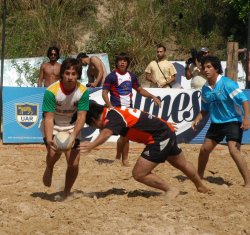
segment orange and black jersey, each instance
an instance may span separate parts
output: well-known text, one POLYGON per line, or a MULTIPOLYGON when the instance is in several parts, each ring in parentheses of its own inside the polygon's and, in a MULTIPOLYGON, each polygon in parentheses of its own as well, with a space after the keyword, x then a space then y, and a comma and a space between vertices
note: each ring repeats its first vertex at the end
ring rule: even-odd
POLYGON ((122 107, 117 107, 113 108, 105 108, 104 111, 103 120, 104 128, 108 128, 112 131, 114 135, 120 135, 124 136, 129 140, 140 143, 149 144, 158 143, 163 140, 168 139, 171 134, 174 133, 174 127, 169 123, 148 113, 141 111, 137 109, 122 107))

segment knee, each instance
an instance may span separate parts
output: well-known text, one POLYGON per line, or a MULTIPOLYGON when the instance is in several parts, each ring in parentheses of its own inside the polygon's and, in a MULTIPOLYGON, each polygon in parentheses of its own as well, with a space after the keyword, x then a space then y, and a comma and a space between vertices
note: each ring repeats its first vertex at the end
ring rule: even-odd
POLYGON ((134 169, 133 168, 132 175, 133 177, 136 181, 141 182, 143 177, 145 176, 143 175, 134 169))
POLYGON ((200 149, 200 153, 203 154, 210 154, 212 150, 212 149, 207 148, 206 146, 202 146, 200 149))

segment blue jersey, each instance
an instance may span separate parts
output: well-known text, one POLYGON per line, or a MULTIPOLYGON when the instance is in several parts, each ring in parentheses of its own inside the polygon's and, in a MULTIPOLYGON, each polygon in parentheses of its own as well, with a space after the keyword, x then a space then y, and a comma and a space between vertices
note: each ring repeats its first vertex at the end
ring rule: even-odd
POLYGON ((133 89, 137 90, 140 86, 139 82, 137 78, 133 73, 129 72, 121 73, 117 70, 114 70, 107 76, 104 82, 103 86, 103 90, 108 90, 110 93, 110 101, 112 105, 112 106, 117 107, 124 106, 128 107, 132 107, 132 94, 133 96, 132 89, 133 89))
POLYGON ((208 111, 210 115, 211 123, 223 123, 228 122, 237 121, 241 122, 243 113, 242 104, 243 102, 248 100, 246 96, 243 92, 239 87, 237 83, 227 77, 219 75, 217 79, 216 83, 213 89, 209 86, 208 81, 202 88, 202 92, 201 111, 208 111))

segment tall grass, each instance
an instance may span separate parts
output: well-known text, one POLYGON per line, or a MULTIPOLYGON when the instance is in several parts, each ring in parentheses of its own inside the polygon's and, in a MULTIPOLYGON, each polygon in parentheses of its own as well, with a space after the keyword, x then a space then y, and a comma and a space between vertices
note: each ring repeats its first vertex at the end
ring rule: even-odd
POLYGON ((106 25, 100 25, 89 42, 86 49, 91 52, 105 52, 112 56, 110 59, 113 66, 114 62, 113 58, 115 54, 122 51, 129 52, 133 60, 131 65, 135 73, 140 76, 142 74, 147 62, 155 56, 155 45, 162 42, 170 30, 164 20, 164 16, 161 8, 155 6, 156 1, 148 0, 121 2, 117 5, 117 1, 113 0, 109 0, 107 8, 110 9, 111 21, 106 25), (115 5, 117 7, 111 7, 115 5))
POLYGON ((223 1, 203 0, 128 0, 124 1, 116 0, 13 0, 7 1, 6 54, 7 58, 41 56, 45 55, 48 47, 54 45, 60 47, 63 54, 78 53, 79 45, 75 43, 88 34, 92 35, 86 46, 80 44, 80 49, 90 52, 108 52, 112 66, 114 55, 118 52, 124 51, 129 52, 133 59, 131 69, 138 75, 143 74, 144 68, 155 56, 155 47, 158 42, 176 46, 179 49, 173 52, 171 60, 186 59, 181 56, 180 51, 189 53, 190 48, 206 46, 215 54, 220 55, 221 60, 225 58, 226 41, 230 38, 240 42, 240 47, 246 47, 246 25, 239 21, 236 11, 223 1), (104 20, 96 9, 104 9, 108 18, 104 20))
POLYGON ((58 4, 58 1, 52 0, 51 2, 43 7, 38 9, 38 11, 34 12, 34 17, 36 20, 38 28, 37 29, 40 35, 44 35, 45 41, 44 39, 44 44, 56 45, 61 49, 61 53, 66 54, 70 53, 71 51, 75 49, 73 28, 74 24, 74 19, 67 15, 67 11, 71 6, 70 1, 66 1, 62 4, 58 4))
POLYGON ((61 49, 61 53, 66 55, 76 51, 77 54, 77 48, 75 42, 80 32, 76 30, 81 24, 81 29, 89 28, 87 27, 94 22, 94 17, 96 9, 95 1, 87 0, 17 0, 13 1, 8 1, 7 9, 8 15, 7 19, 6 50, 6 58, 41 56, 46 54, 48 47, 53 45, 57 46, 61 49))

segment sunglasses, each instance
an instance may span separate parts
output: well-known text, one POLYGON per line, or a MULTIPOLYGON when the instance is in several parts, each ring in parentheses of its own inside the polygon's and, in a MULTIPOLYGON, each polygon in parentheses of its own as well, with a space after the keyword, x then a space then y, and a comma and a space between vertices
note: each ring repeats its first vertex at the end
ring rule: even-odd
POLYGON ((57 54, 55 53, 51 53, 50 56, 57 56, 57 54))

